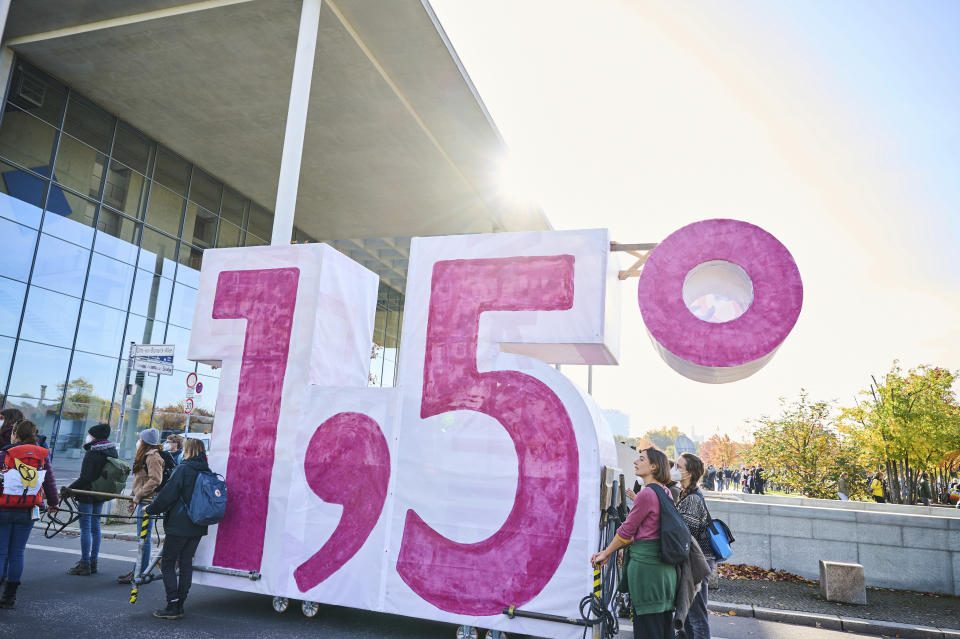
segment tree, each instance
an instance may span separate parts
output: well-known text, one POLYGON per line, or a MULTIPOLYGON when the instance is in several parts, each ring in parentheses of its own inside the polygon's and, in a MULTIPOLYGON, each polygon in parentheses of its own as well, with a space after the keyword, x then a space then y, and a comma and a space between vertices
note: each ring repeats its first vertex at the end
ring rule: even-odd
POLYGON ((885 470, 890 497, 896 501, 914 502, 921 472, 933 473, 943 488, 952 469, 949 453, 960 448, 960 410, 952 387, 957 378, 955 373, 940 367, 922 365, 904 372, 895 360, 893 366, 880 383, 874 376, 868 390, 861 391, 862 401, 841 411, 841 429, 857 445, 861 462, 868 467, 885 470))
POLYGON ((647 432, 644 436, 652 441, 657 448, 666 451, 668 447, 673 446, 681 432, 677 426, 671 426, 670 428, 662 427, 647 432))
POLYGON ((739 464, 742 460, 744 451, 746 444, 734 441, 726 434, 723 435, 715 434, 704 442, 700 450, 700 455, 705 464, 711 464, 718 467, 731 467, 739 464))
POLYGON ((750 461, 763 464, 767 477, 777 483, 799 492, 808 497, 833 498, 836 494, 836 481, 842 469, 838 455, 841 449, 839 436, 830 417, 832 407, 830 403, 822 401, 810 402, 806 391, 801 389, 799 399, 788 404, 785 398, 780 398, 781 414, 775 418, 764 416, 752 422, 755 426, 753 447, 748 456, 750 461))

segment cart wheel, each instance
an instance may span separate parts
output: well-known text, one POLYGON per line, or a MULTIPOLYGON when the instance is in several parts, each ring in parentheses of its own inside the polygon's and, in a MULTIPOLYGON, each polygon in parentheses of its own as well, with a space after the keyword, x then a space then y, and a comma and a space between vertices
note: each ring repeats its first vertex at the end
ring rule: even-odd
POLYGON ((301 610, 303 615, 308 618, 312 618, 316 616, 319 610, 319 602, 302 601, 301 606, 301 610))
POLYGON ((462 625, 457 628, 457 639, 479 639, 479 632, 477 628, 470 626, 464 626, 462 625))
POLYGON ((488 630, 485 635, 483 639, 508 639, 507 634, 501 631, 495 630, 488 630))
POLYGON ((275 612, 281 614, 287 611, 289 604, 289 599, 285 597, 272 597, 272 606, 275 612))

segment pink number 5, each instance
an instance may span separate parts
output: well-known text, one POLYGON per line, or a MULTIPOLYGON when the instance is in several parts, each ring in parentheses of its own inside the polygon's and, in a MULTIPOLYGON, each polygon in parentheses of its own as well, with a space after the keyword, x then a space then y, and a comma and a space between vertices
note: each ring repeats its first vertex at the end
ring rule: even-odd
POLYGON ((573 306, 574 257, 569 255, 441 261, 434 264, 427 330, 421 413, 423 419, 449 411, 470 410, 498 419, 513 441, 519 462, 517 490, 514 505, 501 529, 480 543, 463 544, 447 539, 428 526, 413 510, 408 510, 397 565, 398 574, 417 594, 440 609, 454 613, 477 615, 498 615, 505 605, 522 605, 538 594, 555 574, 570 539, 578 497, 578 450, 571 419, 558 397, 540 380, 517 371, 478 372, 476 360, 480 314, 486 311, 566 310, 573 306))
POLYGON ((224 271, 219 276, 212 312, 213 319, 247 319, 236 409, 232 430, 226 476, 230 498, 225 515, 218 530, 213 563, 217 566, 242 570, 259 570, 262 558, 277 429, 299 278, 299 268, 281 268, 243 271, 224 271))

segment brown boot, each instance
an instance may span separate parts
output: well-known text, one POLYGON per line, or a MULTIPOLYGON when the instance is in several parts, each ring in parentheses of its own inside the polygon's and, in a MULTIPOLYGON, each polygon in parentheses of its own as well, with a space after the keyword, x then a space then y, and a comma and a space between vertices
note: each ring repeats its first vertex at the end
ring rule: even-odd
POLYGON ((134 575, 133 574, 133 570, 123 575, 117 577, 117 584, 131 584, 133 580, 134 575))

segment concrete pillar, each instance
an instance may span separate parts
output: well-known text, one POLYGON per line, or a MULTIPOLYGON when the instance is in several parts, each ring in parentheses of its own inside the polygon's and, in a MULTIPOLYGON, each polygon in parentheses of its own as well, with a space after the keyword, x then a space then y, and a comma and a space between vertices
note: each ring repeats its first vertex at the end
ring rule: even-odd
POLYGON ((271 240, 271 245, 285 245, 291 243, 306 124, 322 0, 303 0, 288 109, 271 240))

